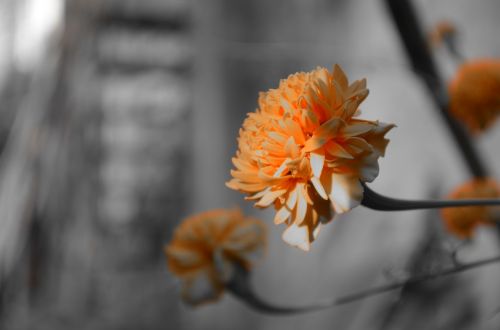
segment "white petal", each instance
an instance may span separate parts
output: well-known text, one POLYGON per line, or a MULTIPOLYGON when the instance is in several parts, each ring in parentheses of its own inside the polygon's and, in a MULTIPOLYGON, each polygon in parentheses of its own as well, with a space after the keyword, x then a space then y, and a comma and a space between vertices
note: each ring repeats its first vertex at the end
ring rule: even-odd
POLYGON ((310 247, 309 239, 309 235, 308 231, 307 226, 302 226, 300 227, 294 224, 293 224, 284 231, 282 235, 282 239, 287 243, 293 246, 298 247, 304 251, 308 251, 310 247))
POLYGON ((391 129, 395 127, 396 127, 396 125, 379 121, 378 123, 379 124, 375 126, 373 132, 378 134, 387 132, 391 129))
POLYGON ((312 170, 314 175, 318 178, 320 177, 324 166, 325 154, 324 156, 323 152, 319 152, 319 150, 315 151, 317 152, 311 152, 310 157, 310 161, 312 170))
POLYGON ((332 183, 330 195, 330 199, 333 207, 336 212, 340 214, 346 212, 359 205, 363 196, 363 189, 359 181, 354 177, 350 177, 334 173, 332 176, 332 183))
POLYGON ((322 198, 326 200, 328 199, 328 196, 322 184, 318 178, 316 177, 312 177, 311 180, 310 180, 313 185, 315 189, 322 198))
POLYGON ((285 111, 285 112, 292 113, 293 113, 293 111, 292 107, 285 98, 280 98, 280 104, 285 111))
POLYGON ((271 188, 267 188, 263 190, 254 194, 255 195, 245 197, 246 200, 254 200, 259 199, 261 198, 271 190, 271 188))
POLYGON ((286 158, 282 163, 280 166, 273 175, 274 178, 280 177, 283 172, 284 172, 287 167, 286 165, 289 160, 290 162, 290 158, 286 158))
POLYGON ((284 194, 287 190, 283 189, 283 190, 270 191, 266 194, 256 203, 255 202, 255 206, 262 207, 267 207, 273 203, 276 199, 277 198, 284 194))
POLYGON ((304 196, 306 193, 304 188, 302 184, 298 186, 300 190, 297 192, 297 196, 298 200, 297 205, 295 216, 294 223, 299 224, 301 224, 304 220, 306 215, 307 209, 307 204, 306 197, 304 196))
POLYGON ((322 226, 320 222, 315 229, 313 231, 313 236, 315 240, 318 236, 322 226))
POLYGON ((284 222, 290 217, 291 213, 291 212, 286 206, 282 206, 276 213, 275 217, 274 218, 274 223, 276 224, 280 224, 284 222))
POLYGON ((295 207, 297 200, 297 196, 299 187, 300 186, 296 185, 295 189, 290 192, 287 200, 286 205, 287 206, 289 210, 293 210, 295 207))
POLYGON ((301 244, 297 245, 297 247, 304 251, 308 252, 310 249, 310 242, 308 241, 306 241, 301 244))

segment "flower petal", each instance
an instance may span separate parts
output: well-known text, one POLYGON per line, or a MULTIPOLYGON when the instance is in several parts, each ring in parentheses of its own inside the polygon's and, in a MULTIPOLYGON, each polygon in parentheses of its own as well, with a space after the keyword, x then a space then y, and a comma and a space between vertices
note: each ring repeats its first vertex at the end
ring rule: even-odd
POLYGON ((285 147, 285 152, 288 157, 292 159, 299 157, 300 153, 299 148, 295 142, 294 137, 292 136, 290 136, 286 142, 285 147))
POLYGON ((359 153, 367 151, 371 152, 373 150, 372 146, 368 143, 362 138, 356 137, 350 137, 346 142, 350 149, 356 153, 359 153))
POLYGON ((313 231, 313 237, 315 240, 318 236, 322 226, 320 222, 313 231))
POLYGON ((182 296, 185 301, 190 304, 195 305, 211 301, 216 300, 221 296, 223 290, 221 285, 217 285, 214 279, 206 272, 200 272, 196 276, 183 280, 182 292, 182 296))
POLYGON ((298 185, 296 185, 296 187, 290 192, 286 202, 286 206, 287 206, 289 210, 293 210, 295 207, 297 200, 298 189, 298 185))
POLYGON ((326 151, 333 156, 341 158, 352 159, 354 158, 346 149, 339 144, 333 141, 329 141, 325 146, 326 151))
POLYGON ((180 247, 172 246, 167 249, 167 253, 169 257, 174 261, 176 266, 188 268, 189 267, 193 267, 200 264, 204 264, 204 261, 200 255, 196 250, 182 248, 180 247))
POLYGON ((233 262, 224 256, 222 248, 218 248, 214 249, 212 257, 213 257, 213 264, 216 275, 218 280, 222 283, 226 283, 230 281, 234 274, 235 270, 233 262))
POLYGON ((293 219, 295 224, 300 224, 304 221, 308 206, 307 207, 307 202, 305 194, 307 193, 304 189, 302 184, 298 186, 300 187, 297 193, 297 207, 295 211, 295 218, 293 219))
POLYGON ((293 108, 287 100, 283 98, 280 98, 280 104, 286 113, 294 114, 293 113, 293 108))
POLYGON ((299 248, 305 251, 309 251, 310 247, 309 236, 309 231, 307 226, 299 226, 295 224, 291 224, 282 234, 282 239, 287 243, 291 245, 299 248))
POLYGON ((284 122, 287 128, 290 135, 294 137, 295 141, 299 144, 304 144, 305 142, 305 138, 302 130, 299 124, 294 121, 295 120, 290 119, 286 119, 284 122))
POLYGON ((328 196, 323 186, 318 178, 319 177, 312 177, 310 180, 313 185, 315 189, 321 197, 322 198, 326 200, 328 199, 328 196))
POLYGON ((339 65, 337 64, 335 64, 333 70, 333 77, 339 84, 342 89, 347 89, 348 87, 348 80, 346 75, 339 65))
POLYGON ((356 136, 364 134, 373 130, 375 125, 371 123, 365 122, 356 122, 356 123, 348 125, 342 130, 342 134, 345 136, 350 137, 356 136))
POLYGON ((378 158, 377 154, 374 153, 364 158, 363 163, 363 164, 360 169, 360 179, 365 182, 371 182, 378 176, 379 172, 379 167, 378 158))
POLYGON ((340 128, 345 124, 340 118, 334 117, 321 125, 314 133, 312 137, 308 140, 306 142, 303 150, 306 152, 310 152, 317 149, 321 147, 337 134, 340 128))
POLYGON ((281 176, 281 174, 283 174, 287 168, 287 162, 291 161, 290 160, 290 158, 286 158, 282 163, 280 166, 273 175, 274 178, 281 176))
POLYGON ((385 138, 385 134, 391 130, 392 128, 397 127, 393 124, 388 124, 379 122, 376 128, 370 133, 363 137, 368 143, 372 146, 379 156, 384 156, 386 148, 390 140, 385 138))
POLYGON ((321 175, 324 165, 325 156, 322 150, 317 150, 316 152, 312 152, 310 155, 310 161, 312 170, 315 177, 319 178, 321 175))
POLYGON ((286 139, 287 140, 286 136, 282 134, 275 131, 272 131, 268 133, 268 136, 272 139, 280 143, 285 143, 286 139))
POLYGON ((340 214, 346 212, 359 205, 362 199, 363 195, 363 189, 361 184, 357 178, 352 176, 347 176, 339 174, 332 174, 331 190, 329 196, 332 204, 335 211, 340 214))
POLYGON ((256 203, 255 202, 255 206, 264 208, 267 207, 272 204, 275 200, 277 198, 281 196, 285 193, 287 192, 286 188, 281 190, 276 190, 274 191, 272 190, 267 193, 256 203))
POLYGON ((274 218, 274 222, 275 224, 279 224, 283 223, 290 217, 291 213, 291 211, 284 205, 277 211, 274 218))

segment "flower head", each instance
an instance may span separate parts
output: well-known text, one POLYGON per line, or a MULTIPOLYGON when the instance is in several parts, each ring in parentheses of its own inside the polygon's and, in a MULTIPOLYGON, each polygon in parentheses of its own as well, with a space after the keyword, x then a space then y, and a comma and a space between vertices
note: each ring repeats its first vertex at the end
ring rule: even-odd
POLYGON ((500 60, 488 59, 467 62, 461 66, 449 86, 450 100, 450 110, 451 114, 468 127, 471 132, 476 133, 483 131, 492 125, 500 113, 500 60))
POLYGON ((287 227, 282 236, 287 243, 309 251, 310 244, 317 236, 322 224, 330 221, 336 213, 346 212, 359 204, 363 196, 363 189, 359 181, 371 182, 378 174, 378 158, 384 155, 388 141, 384 136, 395 125, 360 119, 358 106, 368 95, 365 79, 349 84, 344 72, 336 65, 332 73, 324 68, 318 68, 310 72, 300 72, 280 81, 279 87, 259 94, 259 107, 255 112, 249 113, 240 130, 237 153, 233 160, 235 170, 230 171, 233 179, 226 183, 228 187, 248 194, 247 199, 254 200, 257 207, 265 208, 273 204, 277 212, 273 221, 277 224, 285 223, 287 227))
POLYGON ((195 305, 220 298, 225 286, 231 279, 236 267, 241 267, 249 271, 256 258, 262 254, 266 241, 266 229, 264 224, 259 220, 252 218, 245 218, 239 209, 218 209, 191 216, 183 221, 175 231, 172 241, 165 247, 168 266, 171 272, 182 280, 182 298, 189 303, 195 305))
MULTIPOLYGON (((441 211, 442 218, 448 231, 461 238, 468 238, 472 237, 473 233, 477 226, 482 225, 490 225, 494 223, 500 209, 499 207, 489 206, 473 206, 469 207, 445 208, 441 211)), ((475 179, 456 188, 449 196, 450 199, 457 199, 496 198, 500 198, 500 187, 494 179, 475 179)))

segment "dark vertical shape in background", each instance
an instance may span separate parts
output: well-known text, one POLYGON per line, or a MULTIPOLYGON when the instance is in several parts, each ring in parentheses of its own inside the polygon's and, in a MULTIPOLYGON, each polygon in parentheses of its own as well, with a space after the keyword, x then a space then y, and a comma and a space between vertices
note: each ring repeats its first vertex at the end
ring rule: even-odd
POLYGON ((471 173, 475 177, 484 177, 488 176, 488 172, 472 142, 462 126, 448 114, 448 98, 446 89, 440 76, 439 75, 432 57, 424 38, 417 16, 413 7, 409 0, 385 0, 385 2, 401 38, 403 44, 408 57, 413 68, 425 84, 444 121, 452 135, 471 173))

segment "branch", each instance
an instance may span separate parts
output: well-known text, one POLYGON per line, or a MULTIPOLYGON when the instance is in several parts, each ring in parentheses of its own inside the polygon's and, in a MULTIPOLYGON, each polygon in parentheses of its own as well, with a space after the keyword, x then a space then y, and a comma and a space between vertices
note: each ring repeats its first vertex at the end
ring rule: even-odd
POLYGON ((365 290, 306 306, 293 307, 287 306, 279 306, 263 300, 256 295, 249 284, 248 273, 241 269, 236 273, 235 277, 227 286, 228 290, 245 303, 252 308, 260 312, 276 315, 286 315, 304 313, 317 311, 357 301, 401 288, 405 286, 412 285, 452 275, 500 261, 500 256, 488 258, 465 264, 461 264, 446 268, 440 271, 415 276, 408 279, 389 284, 371 288, 365 290))
POLYGON ((385 0, 405 48, 408 57, 415 71, 424 82, 446 125, 453 136, 457 146, 461 151, 461 153, 469 169, 473 176, 478 178, 487 177, 489 174, 483 162, 473 144, 469 136, 462 126, 452 117, 448 114, 448 97, 445 86, 439 74, 424 37, 414 9, 409 0, 385 0))

